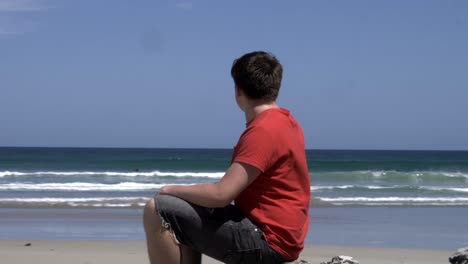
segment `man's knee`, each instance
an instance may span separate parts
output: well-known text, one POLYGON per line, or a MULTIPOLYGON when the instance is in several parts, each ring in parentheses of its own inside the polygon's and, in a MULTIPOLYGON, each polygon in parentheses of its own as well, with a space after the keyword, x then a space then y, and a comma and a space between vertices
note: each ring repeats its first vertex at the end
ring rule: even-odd
POLYGON ((150 199, 149 199, 146 204, 144 208, 144 213, 145 215, 150 213, 152 212, 156 212, 156 206, 155 202, 154 197, 150 199))
POLYGON ((160 221, 159 217, 157 213, 156 208, 155 198, 154 197, 149 200, 148 201, 145 206, 143 212, 143 219, 146 227, 147 224, 153 224, 160 221))

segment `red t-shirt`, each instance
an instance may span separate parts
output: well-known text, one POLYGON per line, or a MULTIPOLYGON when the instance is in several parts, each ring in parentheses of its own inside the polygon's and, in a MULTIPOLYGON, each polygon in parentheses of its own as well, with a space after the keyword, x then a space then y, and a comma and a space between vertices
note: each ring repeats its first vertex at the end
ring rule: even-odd
POLYGON ((232 161, 249 164, 259 169, 261 173, 235 200, 235 205, 253 222, 262 230, 269 246, 289 261, 297 259, 304 246, 304 242, 308 227, 308 212, 310 197, 310 183, 305 154, 305 147, 302 129, 286 109, 274 108, 263 111, 254 119, 248 123, 246 129, 235 146, 232 161))

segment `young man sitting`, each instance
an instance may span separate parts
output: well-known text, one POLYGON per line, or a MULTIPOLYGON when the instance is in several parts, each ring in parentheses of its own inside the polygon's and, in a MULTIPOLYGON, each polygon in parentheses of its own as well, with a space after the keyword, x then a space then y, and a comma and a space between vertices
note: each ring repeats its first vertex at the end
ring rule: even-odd
POLYGON ((260 51, 246 54, 234 61, 231 72, 234 82, 236 102, 245 115, 246 128, 234 149, 231 164, 225 174, 218 182, 184 186, 178 185, 164 186, 155 197, 148 202, 144 210, 144 222, 150 263, 201 263, 201 253, 226 263, 280 263, 297 259, 303 247, 308 227, 308 212, 310 196, 310 183, 306 161, 304 140, 302 130, 288 110, 279 107, 276 102, 282 79, 282 66, 272 54, 260 51))

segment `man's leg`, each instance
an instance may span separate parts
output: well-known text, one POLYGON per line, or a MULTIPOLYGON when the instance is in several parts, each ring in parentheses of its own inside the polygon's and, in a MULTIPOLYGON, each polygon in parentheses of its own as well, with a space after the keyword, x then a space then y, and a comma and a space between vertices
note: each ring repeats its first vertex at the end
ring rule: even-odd
POLYGON ((238 208, 231 204, 223 208, 211 209, 191 204, 179 198, 168 195, 156 195, 147 205, 145 209, 145 225, 148 241, 148 250, 152 264, 159 263, 182 263, 187 264, 200 263, 201 257, 200 252, 225 263, 251 263, 255 264, 264 263, 283 263, 282 257, 270 248, 264 238, 262 231, 247 218, 242 213, 238 208), (164 259, 161 258, 164 253, 164 259))
POLYGON ((165 263, 170 264, 197 264, 201 263, 201 254, 183 245, 178 245, 170 231, 163 227, 161 219, 156 210, 154 198, 148 201, 144 209, 144 226, 146 234, 147 246, 149 258, 151 264, 165 263))
POLYGON ((181 264, 201 264, 202 256, 200 252, 198 252, 187 246, 180 244, 181 256, 181 264))

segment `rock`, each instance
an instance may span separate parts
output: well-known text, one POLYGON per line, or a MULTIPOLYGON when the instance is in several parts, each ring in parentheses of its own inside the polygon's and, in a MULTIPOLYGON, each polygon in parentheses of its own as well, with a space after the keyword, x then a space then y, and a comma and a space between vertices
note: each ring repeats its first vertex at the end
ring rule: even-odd
POLYGON ((336 256, 332 258, 331 261, 327 262, 321 262, 321 264, 359 264, 359 261, 353 259, 352 257, 348 256, 336 256))
POLYGON ((33 244, 29 243, 27 243, 23 246, 31 246, 33 244))
POLYGON ((456 251, 450 258, 449 256, 449 262, 452 264, 468 264, 468 247, 464 247, 466 248, 461 248, 456 251))

